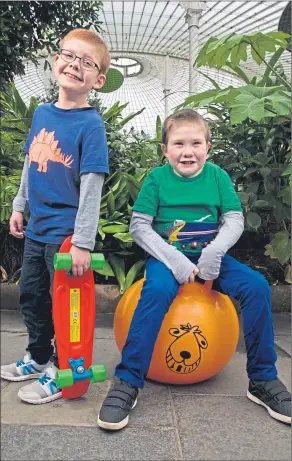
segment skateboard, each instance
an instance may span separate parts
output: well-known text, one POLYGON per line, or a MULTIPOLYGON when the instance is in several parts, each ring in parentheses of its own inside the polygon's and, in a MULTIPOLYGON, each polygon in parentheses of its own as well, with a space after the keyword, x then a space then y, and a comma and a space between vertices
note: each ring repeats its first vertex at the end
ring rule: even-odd
POLYGON ((91 262, 90 269, 82 276, 74 277, 71 270, 72 266, 72 258, 69 252, 71 248, 71 235, 65 239, 58 252, 54 256, 54 267, 55 271, 53 285, 53 316, 59 364, 59 369, 56 375, 56 384, 62 391, 62 397, 66 399, 72 399, 80 397, 87 392, 90 382, 104 381, 106 377, 106 371, 104 365, 92 365, 92 360, 96 306, 95 301, 95 291, 93 269, 104 267, 104 255, 91 253, 91 262))

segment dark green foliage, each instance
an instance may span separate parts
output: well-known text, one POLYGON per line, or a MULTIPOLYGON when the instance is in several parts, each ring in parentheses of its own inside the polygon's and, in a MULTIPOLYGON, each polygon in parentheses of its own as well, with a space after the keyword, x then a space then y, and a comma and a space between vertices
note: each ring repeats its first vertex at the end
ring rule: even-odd
POLYGON ((99 14, 102 3, 97 1, 4 1, 0 5, 0 53, 1 57, 0 70, 0 90, 6 88, 8 83, 13 81, 14 75, 24 75, 24 65, 22 61, 25 58, 37 63, 37 52, 41 50, 47 50, 49 53, 58 49, 59 40, 68 32, 72 29, 80 27, 85 28, 92 26, 99 30, 101 22, 99 20, 99 14))
POLYGON ((233 180, 243 206, 247 231, 253 231, 261 235, 261 241, 265 243, 265 255, 276 260, 284 272, 286 281, 291 283, 290 249, 291 213, 291 86, 279 63, 279 59, 286 48, 288 35, 276 32, 267 34, 255 33, 247 35, 239 35, 233 34, 219 39, 211 37, 201 50, 196 62, 197 67, 206 66, 221 68, 228 67, 245 82, 242 87, 222 89, 215 85, 215 89, 188 97, 183 105, 198 108, 206 108, 208 112, 216 116, 216 120, 212 123, 212 143, 211 160, 226 169, 233 180), (264 64, 266 68, 261 76, 249 78, 240 67, 239 63, 246 60, 248 46, 254 59, 259 64, 264 64), (268 61, 266 57, 267 52, 273 52, 268 61))

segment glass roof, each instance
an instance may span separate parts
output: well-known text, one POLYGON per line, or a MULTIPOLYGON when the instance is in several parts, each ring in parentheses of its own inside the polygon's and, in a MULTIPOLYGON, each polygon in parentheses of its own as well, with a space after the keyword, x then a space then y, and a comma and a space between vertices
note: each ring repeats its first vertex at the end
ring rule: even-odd
MULTIPOLYGON (((189 67, 189 37, 188 26, 185 19, 187 6, 198 2, 180 1, 104 1, 100 17, 102 30, 101 34, 109 46, 113 58, 119 59, 119 61, 113 60, 113 68, 118 63, 125 63, 130 59, 138 63, 131 69, 128 65, 124 71, 125 78, 123 86, 113 93, 99 95, 103 104, 109 106, 118 101, 129 104, 123 115, 145 108, 144 112, 130 122, 137 129, 150 134, 154 132, 156 116, 160 115, 163 120, 165 113, 165 96, 163 91, 165 82, 165 55, 170 56, 168 67, 168 79, 170 84, 169 111, 180 103, 188 95, 189 67)), ((199 48, 212 36, 223 36, 233 31, 237 33, 248 33, 254 31, 268 32, 278 30, 278 22, 288 1, 207 1, 202 3, 205 7, 201 17, 199 31, 199 48)), ((50 84, 50 74, 44 72, 42 62, 37 68, 31 63, 26 63, 26 74, 23 78, 16 77, 15 82, 21 94, 26 101, 32 96, 43 95, 50 84)), ((204 73, 214 78, 222 88, 231 84, 237 86, 243 83, 229 72, 213 69, 202 69, 204 73)), ((249 75, 261 73, 261 67, 249 59, 242 65, 249 75)), ((199 74, 197 81, 197 93, 212 88, 211 82, 199 74)), ((290 74, 291 62, 291 53, 285 52, 282 58, 282 63, 287 74, 290 74)))

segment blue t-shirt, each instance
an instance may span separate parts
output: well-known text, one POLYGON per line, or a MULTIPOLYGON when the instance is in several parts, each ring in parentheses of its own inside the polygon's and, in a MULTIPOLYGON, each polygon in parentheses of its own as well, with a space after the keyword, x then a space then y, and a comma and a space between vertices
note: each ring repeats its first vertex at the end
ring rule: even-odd
POLYGON ((24 148, 29 157, 28 188, 28 193, 30 216, 26 231, 28 237, 39 242, 61 244, 66 236, 73 234, 76 216, 78 210, 80 193, 80 175, 91 172, 108 173, 108 151, 104 121, 93 107, 67 110, 58 108, 52 104, 42 104, 35 111, 30 132, 24 148))

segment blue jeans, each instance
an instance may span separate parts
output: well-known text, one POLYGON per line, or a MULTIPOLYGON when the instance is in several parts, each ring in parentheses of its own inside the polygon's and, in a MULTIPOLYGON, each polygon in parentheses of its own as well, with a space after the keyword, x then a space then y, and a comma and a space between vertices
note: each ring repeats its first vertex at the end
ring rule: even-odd
POLYGON ((52 305, 51 290, 54 272, 53 263, 54 254, 59 251, 60 245, 56 244, 47 244, 39 242, 26 238, 25 240, 23 261, 21 273, 20 286, 20 309, 24 318, 24 323, 27 328, 28 334, 28 346, 26 350, 29 351, 32 357, 37 363, 42 364, 46 363, 50 358, 58 366, 57 358, 52 343, 54 336, 54 331, 52 315, 52 305))
MULTIPOLYGON (((242 324, 247 354, 247 373, 249 378, 256 380, 266 380, 275 378, 277 374, 275 363, 277 358, 274 348, 274 337, 270 297, 270 288, 264 277, 258 272, 252 269, 226 254, 222 259, 220 274, 214 285, 215 289, 235 299, 239 300, 242 314, 242 324)), ((134 386, 140 388, 144 387, 144 380, 149 368, 154 347, 163 319, 179 290, 179 285, 172 273, 164 264, 151 257, 146 264, 146 276, 141 295, 132 320, 126 343, 123 349, 121 363, 116 367, 115 376, 128 382, 134 386)))

